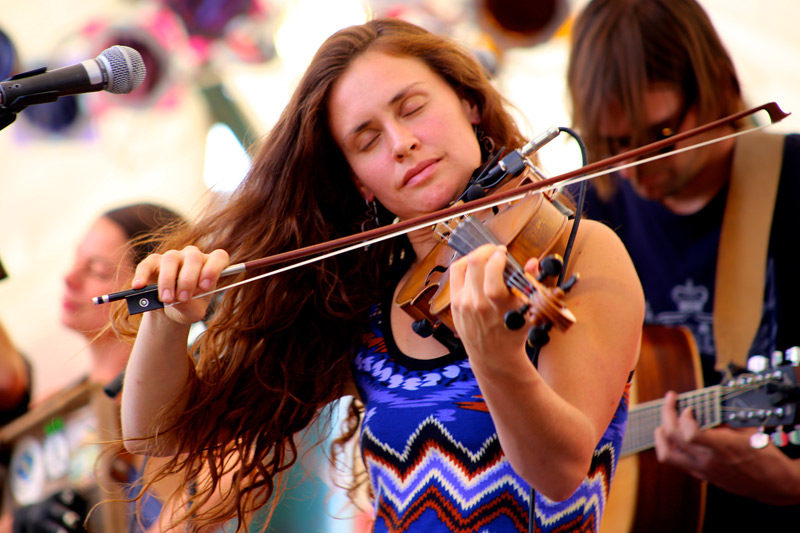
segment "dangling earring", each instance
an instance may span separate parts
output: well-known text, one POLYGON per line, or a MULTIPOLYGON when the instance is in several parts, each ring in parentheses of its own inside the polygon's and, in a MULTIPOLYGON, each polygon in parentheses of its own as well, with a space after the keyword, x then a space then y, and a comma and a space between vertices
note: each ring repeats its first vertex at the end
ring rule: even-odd
POLYGON ((495 147, 495 143, 493 139, 488 135, 486 133, 480 124, 475 124, 473 128, 481 149, 482 155, 482 160, 486 160, 490 154, 494 152, 495 147))
POLYGON ((365 220, 362 222, 361 227, 362 232, 366 231, 367 224, 371 222, 376 227, 380 226, 377 204, 374 198, 371 200, 364 199, 367 207, 365 220))

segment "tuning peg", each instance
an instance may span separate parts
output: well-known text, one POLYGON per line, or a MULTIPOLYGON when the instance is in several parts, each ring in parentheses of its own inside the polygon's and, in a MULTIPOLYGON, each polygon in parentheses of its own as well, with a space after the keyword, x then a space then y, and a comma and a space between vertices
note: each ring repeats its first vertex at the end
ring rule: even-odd
POLYGON ((779 350, 776 350, 772 352, 770 360, 771 368, 777 368, 784 363, 784 356, 783 352, 779 350))
POLYGON ((413 331, 420 336, 424 338, 430 337, 434 332, 433 326, 429 320, 424 318, 413 322, 412 327, 413 331))
POLYGON ((790 442, 795 445, 800 445, 800 425, 795 425, 793 431, 789 432, 788 437, 790 442))
POLYGON ((532 327, 529 331, 527 343, 531 348, 542 347, 549 342, 549 326, 545 324, 541 324, 532 327))
POLYGON ((787 362, 794 366, 800 366, 800 347, 795 346, 788 348, 785 352, 785 358, 787 362))
POLYGON ((566 293, 570 291, 579 280, 580 278, 579 274, 574 274, 564 282, 561 286, 562 290, 566 293))
POLYGON ((764 426, 759 426, 758 431, 750 436, 750 444, 752 448, 758 449, 762 449, 768 445, 770 440, 768 435, 764 431, 764 426))
POLYGON ((554 277, 559 276, 563 268, 563 262, 559 255, 552 254, 544 257, 539 264, 539 272, 537 276, 537 281, 541 282, 548 277, 554 277))
MULTIPOLYGON (((769 360, 766 356, 760 355, 752 355, 747 361, 747 370, 754 373, 760 373, 765 371, 769 366, 769 360)), ((734 373, 732 368, 731 371, 731 375, 737 375, 742 372, 734 373)))
POLYGON ((507 329, 512 330, 517 330, 521 328, 525 325, 525 314, 529 308, 529 304, 525 304, 519 309, 506 312, 504 316, 504 324, 507 329))
POLYGON ((780 426, 772 433, 771 438, 772 442, 778 447, 783 447, 789 444, 789 438, 783 428, 783 426, 780 426))

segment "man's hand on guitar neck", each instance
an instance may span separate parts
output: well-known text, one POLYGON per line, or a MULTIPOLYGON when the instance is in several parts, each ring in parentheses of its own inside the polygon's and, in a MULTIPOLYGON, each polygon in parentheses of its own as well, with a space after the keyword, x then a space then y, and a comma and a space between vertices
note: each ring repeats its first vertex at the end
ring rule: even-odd
POLYGON ((707 481, 727 491, 774 505, 800 504, 800 461, 789 458, 772 443, 760 449, 752 447, 750 438, 755 432, 755 428, 737 429, 722 427, 707 429, 699 429, 691 409, 686 409, 678 416, 675 392, 668 392, 662 408, 662 423, 655 431, 655 444, 658 460, 685 470, 697 478, 707 481))

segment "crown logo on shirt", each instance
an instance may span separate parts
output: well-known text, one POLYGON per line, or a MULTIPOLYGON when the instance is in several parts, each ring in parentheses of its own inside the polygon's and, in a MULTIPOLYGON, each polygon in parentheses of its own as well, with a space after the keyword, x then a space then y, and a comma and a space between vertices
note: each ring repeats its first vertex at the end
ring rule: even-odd
POLYGON ((679 311, 688 314, 701 313, 708 299, 709 295, 708 289, 703 286, 696 286, 691 279, 687 279, 686 284, 675 286, 671 292, 672 299, 676 304, 679 311))

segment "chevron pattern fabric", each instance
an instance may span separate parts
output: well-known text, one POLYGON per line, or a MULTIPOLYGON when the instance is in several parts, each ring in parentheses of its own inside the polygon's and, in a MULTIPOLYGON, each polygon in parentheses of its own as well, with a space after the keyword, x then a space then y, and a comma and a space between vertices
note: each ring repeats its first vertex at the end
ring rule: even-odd
MULTIPOLYGON (((418 532, 495 533, 528 531, 530 486, 514 471, 504 454, 489 413, 467 359, 463 353, 454 353, 432 360, 413 359, 401 353, 396 347, 389 331, 384 331, 380 306, 375 307, 371 324, 354 359, 354 373, 361 397, 366 407, 360 443, 375 497, 375 532, 418 532)), ((616 415, 596 449, 591 470, 581 485, 570 498, 562 502, 553 502, 537 493, 535 501, 536 532, 597 531, 619 451, 627 415, 627 395, 621 399, 616 415)))

